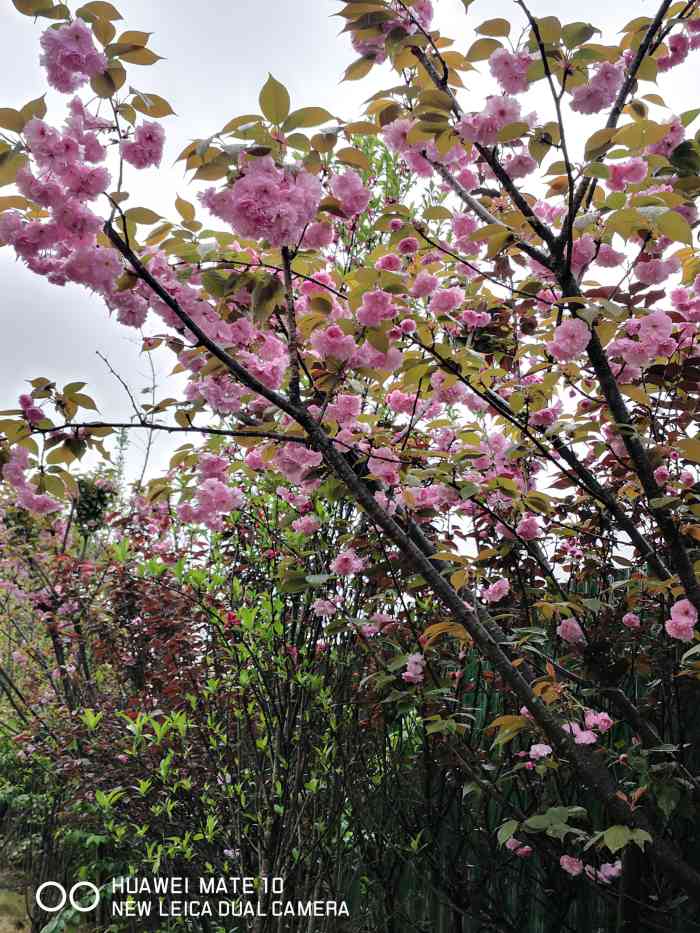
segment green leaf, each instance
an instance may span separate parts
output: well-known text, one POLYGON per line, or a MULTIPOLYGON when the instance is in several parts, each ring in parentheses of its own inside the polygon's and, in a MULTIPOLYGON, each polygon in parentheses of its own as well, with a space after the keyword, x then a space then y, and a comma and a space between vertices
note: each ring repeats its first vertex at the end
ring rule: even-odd
POLYGON ((692 230, 685 218, 675 211, 671 210, 656 218, 655 223, 661 233, 672 240, 692 245, 692 230))
POLYGON ((259 95, 259 102, 263 113, 269 121, 277 125, 283 124, 290 112, 290 95, 286 88, 270 74, 259 95))
POLYGON ((0 153, 0 186, 14 183, 17 172, 28 161, 26 156, 17 154, 11 151, 0 153))
POLYGON ((132 64, 146 66, 154 64, 162 58, 148 48, 142 47, 128 51, 122 52, 118 55, 122 60, 132 64))
POLYGON ((176 208, 180 214, 184 221, 191 222, 195 219, 195 207, 189 202, 177 196, 175 203, 176 208))
POLYGON ((476 32, 485 36, 495 37, 499 36, 504 37, 509 35, 510 31, 510 23, 505 18, 496 18, 485 21, 476 28, 476 32))
POLYGON ((549 16, 536 20, 541 39, 546 44, 553 44, 559 42, 562 34, 562 28, 561 23, 557 17, 553 16, 549 16))
POLYGON ((366 76, 372 68, 374 63, 372 59, 363 57, 357 60, 347 67, 343 79, 345 81, 350 81, 359 80, 366 76))
POLYGON ((676 446, 680 451, 684 458, 693 462, 700 463, 700 438, 696 437, 694 438, 687 438, 677 442, 676 446))
POLYGON ((674 167, 683 175, 696 175, 700 174, 700 151, 694 142, 686 140, 679 145, 669 156, 669 160, 674 167))
POLYGON ((604 843, 613 854, 625 847, 632 839, 633 835, 632 831, 629 827, 621 825, 615 825, 606 830, 603 836, 604 843))
POLYGON ((120 20, 122 17, 118 10, 110 3, 103 0, 92 0, 77 10, 77 14, 84 14, 82 13, 92 14, 103 19, 112 20, 120 20))
POLYGON ((47 112, 47 107, 45 101, 45 95, 42 96, 29 102, 22 107, 21 114, 27 122, 34 117, 41 119, 43 119, 47 112))
POLYGON ((284 132, 288 133, 296 129, 314 127, 333 120, 333 116, 326 109, 319 107, 306 107, 297 110, 289 114, 282 127, 284 132))
POLYGON ((467 61, 472 62, 488 59, 495 50, 502 47, 502 43, 493 38, 483 38, 475 41, 470 48, 466 56, 467 61))
POLYGON ((16 133, 21 133, 26 121, 20 112, 11 108, 0 108, 0 127, 16 133))
POLYGON ((513 836, 519 827, 519 822, 515 820, 509 820, 500 827, 497 833, 497 840, 499 845, 501 846, 513 836))
POLYGON ((148 93, 134 92, 134 97, 131 102, 134 109, 147 116, 154 118, 161 118, 175 113, 168 101, 156 94, 148 93))
POLYGON ((161 216, 154 211, 150 209, 142 207, 134 207, 124 212, 127 219, 135 223, 151 225, 162 219, 161 216))
POLYGON ((562 30, 562 35, 565 45, 569 48, 573 48, 590 40, 596 33, 600 33, 600 30, 587 23, 579 22, 575 22, 564 26, 562 30))

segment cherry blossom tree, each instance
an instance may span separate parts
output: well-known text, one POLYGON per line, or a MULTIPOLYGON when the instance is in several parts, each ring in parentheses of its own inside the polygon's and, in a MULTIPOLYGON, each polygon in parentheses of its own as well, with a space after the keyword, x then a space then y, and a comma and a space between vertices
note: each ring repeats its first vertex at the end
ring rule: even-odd
MULTIPOLYGON (((404 692, 438 691, 436 728, 459 736, 463 701, 442 664, 450 646, 485 663, 508 711, 492 723, 496 750, 546 782, 553 807, 562 774, 588 812, 587 829, 568 824, 576 813, 513 814, 498 840, 525 859, 538 839, 567 874, 604 886, 621 877, 625 929, 635 928, 634 905, 652 890, 648 874, 700 904, 698 857, 682 841, 699 794, 692 711, 700 663, 693 645, 700 599, 697 579, 700 441, 696 433, 700 267, 695 249, 700 150, 690 127, 700 111, 675 112, 662 96, 665 71, 691 65, 700 36, 698 3, 664 1, 607 41, 594 25, 538 15, 517 0, 514 20, 478 20, 479 0, 464 0, 464 27, 453 41, 435 28, 431 0, 349 0, 338 12, 358 57, 344 76, 354 82, 384 63, 393 86, 374 94, 361 118, 349 123, 316 106, 293 109, 286 88, 271 75, 259 94, 259 112, 233 117, 209 138, 190 142, 178 157, 201 188, 192 202, 176 198, 177 219, 128 202, 128 173, 152 171, 162 160, 167 100, 130 87, 125 68, 155 63, 147 32, 116 31, 121 15, 109 2, 90 2, 74 11, 51 0, 12 0, 21 13, 50 20, 39 39, 47 83, 68 96, 67 112, 48 120, 42 99, 1 113, 0 178, 18 191, 1 200, 0 237, 30 271, 59 286, 77 282, 95 293, 122 326, 144 329, 143 353, 165 346, 188 381, 182 397, 138 407, 119 424, 79 417, 96 406, 79 381, 59 389, 49 377, 38 379, 0 423, 5 439, 3 476, 21 508, 50 516, 76 493, 71 464, 121 428, 200 436, 176 452, 169 473, 150 482, 150 501, 168 500, 180 521, 224 532, 254 482, 303 503, 296 532, 313 537, 323 527, 327 500, 347 503, 347 531, 322 578, 308 579, 302 562, 280 568, 284 585, 314 588, 321 617, 343 581, 386 565, 388 591, 435 618, 400 662, 404 692), (493 78, 492 94, 464 88, 463 74, 493 78)), ((471 763, 468 768, 488 793, 501 794, 471 763)))

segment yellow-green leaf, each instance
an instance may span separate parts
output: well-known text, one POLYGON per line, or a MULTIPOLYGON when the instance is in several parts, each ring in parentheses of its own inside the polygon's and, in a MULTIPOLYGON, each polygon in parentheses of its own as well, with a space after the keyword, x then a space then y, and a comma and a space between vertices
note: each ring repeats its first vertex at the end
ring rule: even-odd
POLYGON ((334 119, 332 115, 326 110, 320 107, 306 107, 294 111, 286 118, 282 128, 285 133, 291 132, 296 129, 314 127, 334 119))
POLYGON ((541 39, 546 44, 551 44, 559 42, 562 34, 562 28, 561 23, 557 17, 553 16, 549 16, 537 20, 537 24, 541 39))
POLYGON ((4 128, 16 133, 21 133, 26 121, 20 112, 11 108, 0 108, 0 127, 4 128))
POLYGON ((468 62, 473 62, 488 59, 495 50, 503 46, 501 42, 491 38, 483 38, 475 41, 470 48, 466 56, 468 62))
POLYGON ((132 64, 147 66, 153 64, 161 59, 161 57, 148 48, 137 48, 131 51, 122 52, 119 56, 122 60, 132 64))
POLYGON ((144 207, 134 207, 124 212, 127 219, 135 223, 151 225, 162 219, 161 216, 154 211, 144 207))
POLYGON ((195 219, 195 208, 191 203, 177 196, 175 202, 176 208, 184 220, 190 222, 195 219))
POLYGON ((368 171, 370 167, 369 161, 362 151, 352 147, 347 147, 338 151, 336 155, 340 162, 357 167, 364 171, 368 171))
POLYGON ((139 31, 126 31, 118 37, 117 42, 121 44, 127 44, 145 47, 147 44, 150 37, 151 33, 139 31))
POLYGON ((290 109, 290 95, 286 88, 270 74, 259 95, 259 102, 263 113, 270 122, 278 125, 283 123, 289 115, 290 109))
POLYGON ((482 35, 494 37, 499 36, 504 37, 509 35, 510 31, 510 25, 507 19, 501 18, 494 18, 486 21, 476 28, 476 32, 482 35))
POLYGON ((694 438, 689 438, 678 441, 675 446, 676 446, 685 458, 693 462, 700 463, 700 438, 696 437, 694 438))
POLYGON ((134 109, 152 118, 161 118, 175 113, 168 101, 156 94, 138 92, 131 101, 134 109))
POLYGON ((80 14, 85 13, 94 15, 107 20, 120 20, 122 17, 118 10, 110 3, 103 0, 93 0, 79 8, 76 13, 80 14))
POLYGON ((692 244, 692 230, 685 218, 675 211, 671 210, 663 214, 654 220, 656 225, 661 233, 672 240, 688 244, 692 244))
POLYGON ((372 68, 374 63, 371 59, 363 57, 352 63, 345 71, 343 80, 348 81, 360 80, 367 75, 372 68))

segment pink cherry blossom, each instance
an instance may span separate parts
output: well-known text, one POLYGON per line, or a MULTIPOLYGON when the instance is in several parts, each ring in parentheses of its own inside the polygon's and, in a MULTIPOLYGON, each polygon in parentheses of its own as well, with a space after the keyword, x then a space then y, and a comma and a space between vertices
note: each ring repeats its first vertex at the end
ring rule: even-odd
POLYGON ((581 644, 585 643, 585 636, 577 620, 573 618, 568 618, 561 621, 556 630, 559 637, 564 641, 571 644, 581 644))
POLYGON ((589 329, 585 322, 579 319, 572 319, 564 322, 555 329, 553 341, 547 344, 547 348, 550 354, 560 362, 566 362, 572 360, 583 352, 590 342, 591 334, 589 329))
POLYGON ((518 523, 516 527, 516 533, 518 537, 525 541, 530 541, 542 537, 543 532, 536 517, 528 512, 518 523))
POLYGON ((622 620, 622 624, 628 628, 633 630, 639 628, 641 624, 641 621, 638 615, 632 612, 628 612, 623 616, 622 620))
POLYGON ((364 568, 365 561, 360 558, 352 548, 348 548, 340 553, 330 564, 330 568, 333 573, 344 576, 349 576, 359 572, 364 568))
POLYGON ((684 33, 675 33, 668 38, 667 43, 669 51, 667 55, 662 56, 657 59, 657 66, 659 71, 663 72, 667 71, 686 60, 690 47, 690 40, 684 33))
POLYGON ((612 191, 623 191, 627 184, 637 184, 642 182, 647 177, 648 171, 648 166, 645 160, 639 157, 635 157, 626 161, 613 163, 610 166, 610 176, 605 183, 612 191))
POLYGON ((340 201, 343 212, 349 216, 355 216, 365 211, 371 198, 371 192, 365 188, 359 175, 354 170, 348 169, 344 174, 333 176, 330 183, 331 192, 340 201))
POLYGON ((327 329, 314 331, 311 337, 311 345, 323 358, 332 357, 341 360, 348 360, 357 351, 357 345, 352 335, 346 334, 338 324, 332 324, 327 329))
POLYGON ((165 133, 161 125, 152 121, 145 121, 136 128, 133 140, 121 142, 121 153, 125 161, 137 168, 141 169, 151 166, 158 166, 161 162, 165 137, 165 133))
POLYGON ((373 455, 368 459, 368 467, 371 474, 382 480, 389 486, 395 486, 399 481, 400 476, 399 471, 400 467, 400 463, 391 449, 386 447, 380 447, 373 451, 373 455))
POLYGON ((589 729, 582 729, 578 723, 574 722, 563 724, 563 729, 571 735, 574 739, 575 744, 584 745, 594 744, 597 740, 595 734, 589 729))
POLYGON ((552 749, 550 745, 539 743, 531 746, 529 752, 529 756, 531 760, 535 761, 543 759, 551 755, 552 753, 552 749))
POLYGON ((432 313, 437 314, 446 314, 456 309, 464 302, 465 294, 464 290, 458 287, 443 289, 435 293, 430 301, 429 308, 432 313))
POLYGON ((313 516, 307 515, 299 518, 292 522, 292 528, 301 534, 308 535, 315 533, 321 526, 320 522, 313 516))
POLYGON ((365 292, 360 307, 357 312, 357 318, 360 323, 367 326, 374 327, 378 326, 382 321, 393 318, 397 312, 398 308, 394 305, 392 295, 382 290, 378 289, 371 292, 365 292))
POLYGON ((304 235, 303 246, 309 249, 321 249, 330 245, 333 241, 334 235, 332 225, 322 222, 314 222, 308 226, 304 235))
POLYGON ((622 872, 622 863, 620 859, 613 863, 606 863, 602 864, 596 875, 597 879, 598 880, 606 884, 619 877, 622 872))
POLYGON ((55 29, 49 28, 42 35, 40 41, 43 52, 39 62, 46 68, 49 85, 63 93, 70 93, 107 68, 107 57, 96 49, 91 32, 80 18, 76 18, 71 23, 55 29))
POLYGON ((586 710, 585 715, 585 722, 586 728, 591 730, 595 729, 601 733, 605 733, 611 729, 614 723, 611 717, 606 712, 597 712, 593 710, 586 710))
POLYGON ((423 682, 424 678, 424 670, 426 662, 424 656, 419 653, 414 653, 408 656, 406 664, 406 670, 402 675, 402 679, 406 682, 412 684, 418 684, 423 682))
POLYGON ((510 584, 507 578, 500 578, 483 591, 481 598, 484 602, 491 603, 499 602, 501 600, 507 595, 510 590, 510 584))
POLYGON ((304 170, 277 166, 269 155, 249 160, 244 167, 244 173, 231 187, 217 191, 210 187, 199 198, 212 213, 231 224, 234 230, 242 236, 269 241, 273 246, 292 245, 300 240, 305 227, 314 219, 321 198, 321 185, 317 178, 304 170))
POLYGON ((499 48, 492 53, 489 59, 490 71, 507 94, 516 94, 527 90, 529 83, 527 77, 527 72, 532 59, 528 52, 522 52, 515 54, 510 53, 504 48, 499 48))
POLYGON ((563 855, 560 857, 559 864, 563 870, 573 877, 576 877, 582 873, 583 869, 583 861, 567 855, 563 855))
POLYGON ((311 605, 311 610, 317 615, 321 617, 331 617, 338 613, 338 607, 328 600, 318 598, 311 605))
POLYGON ((602 62, 589 78, 588 82, 574 89, 571 104, 572 110, 587 114, 596 113, 613 103, 624 79, 625 66, 622 62, 614 64, 609 62, 602 62))
POLYGON ((420 272, 415 280, 410 294, 415 298, 423 298, 429 296, 437 289, 439 282, 437 277, 427 272, 420 272))

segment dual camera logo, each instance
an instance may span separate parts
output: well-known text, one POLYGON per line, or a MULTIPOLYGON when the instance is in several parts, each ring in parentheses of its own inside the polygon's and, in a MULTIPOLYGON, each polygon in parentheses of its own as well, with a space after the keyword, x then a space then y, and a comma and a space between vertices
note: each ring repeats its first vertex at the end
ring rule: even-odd
POLYGON ((48 913, 55 913, 63 909, 68 901, 73 909, 81 913, 88 913, 96 909, 100 901, 100 892, 97 886, 90 882, 82 881, 75 884, 68 892, 62 884, 51 881, 47 881, 40 885, 35 894, 35 900, 38 907, 48 913), (83 906, 77 899, 76 895, 79 890, 87 888, 93 895, 94 899, 89 906, 83 906), (51 889, 58 891, 60 903, 48 906, 43 899, 45 893, 51 889))

